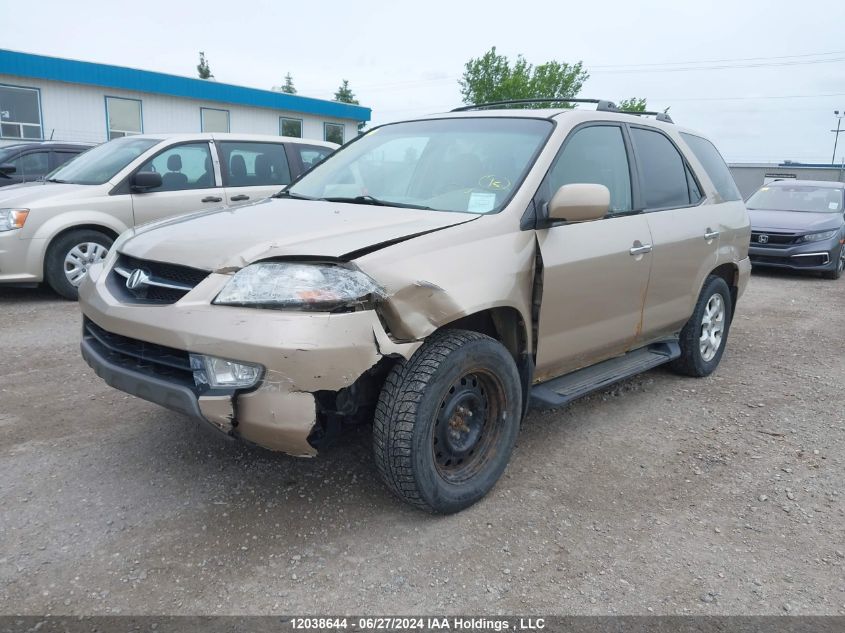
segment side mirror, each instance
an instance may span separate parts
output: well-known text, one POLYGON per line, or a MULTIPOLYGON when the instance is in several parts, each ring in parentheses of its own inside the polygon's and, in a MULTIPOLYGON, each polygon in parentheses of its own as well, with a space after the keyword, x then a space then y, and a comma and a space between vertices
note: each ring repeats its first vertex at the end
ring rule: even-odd
POLYGON ((610 206, 610 192, 606 186, 598 184, 579 183, 561 186, 553 196, 548 206, 548 215, 550 220, 573 222, 580 222, 601 219, 608 213, 610 206))
POLYGON ((16 166, 10 163, 0 164, 0 175, 7 176, 16 172, 16 166))
POLYGON ((157 172, 148 172, 143 171, 135 173, 131 178, 130 184, 133 191, 140 192, 145 192, 149 190, 161 187, 163 182, 161 174, 157 172))

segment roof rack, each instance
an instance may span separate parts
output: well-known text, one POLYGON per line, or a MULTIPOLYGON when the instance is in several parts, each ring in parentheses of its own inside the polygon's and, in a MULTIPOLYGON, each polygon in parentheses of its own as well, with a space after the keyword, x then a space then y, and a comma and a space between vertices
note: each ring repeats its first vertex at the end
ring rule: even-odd
POLYGON ((667 123, 674 123, 669 115, 662 112, 625 110, 619 109, 614 102, 607 100, 584 98, 531 98, 529 99, 520 99, 496 101, 478 104, 467 105, 452 109, 451 112, 460 112, 484 109, 500 106, 529 104, 536 103, 592 103, 597 105, 596 110, 600 111, 620 113, 635 115, 655 116, 656 120, 667 123))
POLYGON ((605 100, 582 98, 531 98, 529 99, 522 99, 506 100, 470 105, 455 108, 450 112, 458 112, 482 109, 504 105, 511 105, 541 103, 592 103, 597 104, 597 111, 619 111, 613 102, 605 100))
POLYGON ((672 119, 668 114, 663 112, 647 111, 621 110, 617 109, 616 111, 620 113, 635 115, 651 116, 655 116, 656 120, 667 123, 674 123, 672 119))

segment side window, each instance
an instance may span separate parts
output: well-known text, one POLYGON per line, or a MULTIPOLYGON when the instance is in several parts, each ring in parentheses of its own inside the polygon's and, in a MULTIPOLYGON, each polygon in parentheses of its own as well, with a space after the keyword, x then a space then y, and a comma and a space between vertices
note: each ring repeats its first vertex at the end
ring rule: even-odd
POLYGON ((333 151, 331 149, 322 147, 315 146, 301 145, 298 144, 294 146, 298 152, 301 160, 304 171, 308 171, 314 167, 333 151))
POLYGON ((633 127, 630 132, 637 151, 638 164, 643 180, 643 200, 645 209, 671 208, 690 205, 690 193, 686 165, 681 155, 669 139, 659 132, 641 128, 633 127))
POLYGON ((54 163, 54 168, 57 168, 75 158, 78 154, 77 152, 65 151, 53 151, 54 163))
POLYGON ((207 188, 215 186, 212 162, 208 142, 177 145, 167 149, 143 165, 138 171, 151 171, 160 173, 162 177, 162 187, 151 190, 156 192, 185 190, 207 188))
POLYGON ((701 163, 720 195, 726 201, 741 200, 741 195, 725 162, 714 145, 706 139, 686 133, 681 133, 682 137, 701 163))
POLYGON ((228 187, 255 186, 267 186, 272 185, 281 187, 290 183, 291 179, 290 171, 284 147, 281 143, 234 142, 219 142, 222 153, 222 162, 223 184, 228 187))
POLYGON ((16 168, 15 176, 20 177, 26 180, 33 180, 41 177, 45 175, 50 171, 49 166, 49 152, 30 152, 10 161, 16 168))
POLYGON ((692 172, 688 166, 685 166, 689 193, 689 198, 691 203, 697 203, 703 196, 699 186, 692 172))
POLYGON ((567 184, 586 183, 603 184, 609 189, 611 196, 611 214, 632 210, 631 180, 628 159, 621 128, 617 126, 598 125, 578 129, 567 141, 551 170, 549 175, 550 197, 560 187, 567 184))

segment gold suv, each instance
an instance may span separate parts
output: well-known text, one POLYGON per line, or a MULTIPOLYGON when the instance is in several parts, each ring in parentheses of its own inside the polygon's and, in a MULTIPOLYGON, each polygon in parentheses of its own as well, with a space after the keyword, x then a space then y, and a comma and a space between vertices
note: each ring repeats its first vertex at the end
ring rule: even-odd
POLYGON ((504 471, 529 404, 555 408, 596 389, 664 363, 691 377, 711 374, 722 357, 734 310, 750 276, 748 214, 724 161, 710 141, 659 114, 655 119, 621 112, 610 102, 595 101, 597 109, 493 109, 483 106, 377 127, 350 143, 270 199, 235 208, 209 210, 132 229, 119 236, 103 264, 93 267, 79 290, 84 317, 82 354, 98 375, 114 387, 204 421, 232 436, 293 455, 312 456, 350 423, 372 423, 374 459, 388 488, 402 499, 426 510, 449 513, 469 506, 490 490, 504 471))

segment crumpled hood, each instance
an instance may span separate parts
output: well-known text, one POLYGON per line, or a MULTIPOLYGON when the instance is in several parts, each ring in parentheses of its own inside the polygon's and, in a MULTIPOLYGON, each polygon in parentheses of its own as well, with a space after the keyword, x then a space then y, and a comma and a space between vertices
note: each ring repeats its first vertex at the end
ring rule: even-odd
POLYGON ((249 205, 205 211, 145 225, 137 229, 135 235, 120 247, 120 251, 137 258, 179 264, 208 270, 237 269, 256 261, 276 257, 293 256, 341 258, 357 251, 474 220, 480 216, 453 212, 442 212, 355 204, 289 199, 267 199, 249 205))
POLYGON ((43 181, 34 181, 0 188, 0 207, 5 208, 20 207, 24 208, 43 207, 69 199, 87 196, 90 192, 93 186, 85 185, 54 183, 43 181))
POLYGON ((843 222, 842 212, 820 213, 755 209, 748 209, 752 230, 789 231, 803 231, 810 232, 838 228, 843 222))

